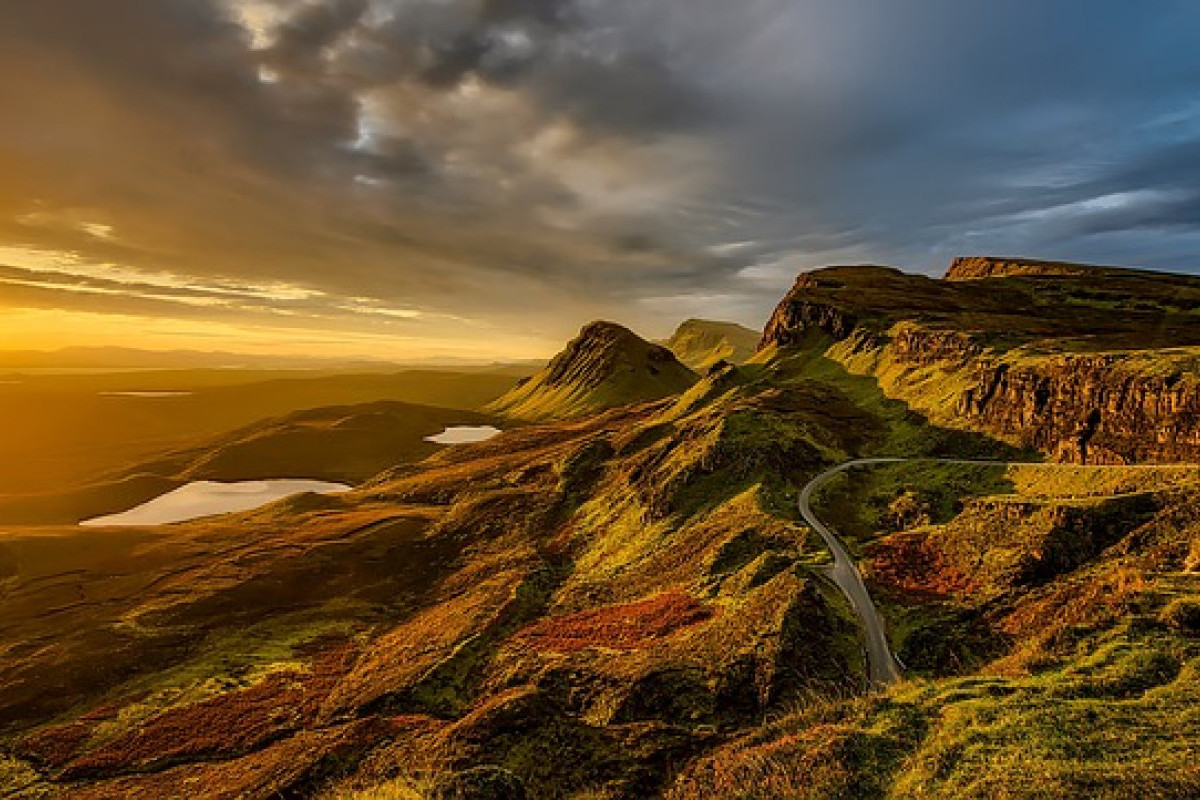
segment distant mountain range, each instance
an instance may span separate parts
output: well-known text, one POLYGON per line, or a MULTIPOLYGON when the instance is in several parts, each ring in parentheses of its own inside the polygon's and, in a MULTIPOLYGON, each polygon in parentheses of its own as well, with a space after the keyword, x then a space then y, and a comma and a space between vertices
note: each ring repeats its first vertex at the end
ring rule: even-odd
POLYGON ((540 365, 543 361, 525 360, 509 362, 447 358, 409 359, 398 361, 375 359, 234 353, 219 351, 174 350, 170 351, 145 350, 134 348, 75 346, 52 351, 22 350, 0 350, 0 370, 43 369, 323 369, 375 371, 411 367, 459 369, 486 368, 501 365, 540 365))

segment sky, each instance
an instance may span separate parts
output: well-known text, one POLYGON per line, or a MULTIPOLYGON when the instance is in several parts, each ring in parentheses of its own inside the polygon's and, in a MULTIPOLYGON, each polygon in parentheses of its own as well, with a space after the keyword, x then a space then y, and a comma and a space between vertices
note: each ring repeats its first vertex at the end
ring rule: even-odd
POLYGON ((31 0, 0 1, 0 349, 100 345, 403 358, 546 356, 589 319, 608 317, 657 337, 690 316, 736 320, 757 328, 800 271, 835 263, 881 263, 938 275, 955 254, 1018 255, 1200 272, 1200 7, 1194 0, 739 0, 31 0))

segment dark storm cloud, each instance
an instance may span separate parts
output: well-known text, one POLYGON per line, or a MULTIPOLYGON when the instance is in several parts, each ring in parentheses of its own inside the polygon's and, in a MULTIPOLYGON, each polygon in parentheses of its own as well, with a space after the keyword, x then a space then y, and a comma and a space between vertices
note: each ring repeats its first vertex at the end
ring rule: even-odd
POLYGON ((7 0, 0 4, 0 100, 7 113, 0 134, 0 243, 73 251, 92 261, 190 276, 199 284, 236 280, 309 286, 324 293, 294 311, 316 316, 353 297, 564 332, 588 314, 629 315, 665 328, 682 308, 755 322, 799 270, 832 261, 873 260, 933 271, 959 252, 999 252, 1200 269, 1200 51, 1190 39, 1200 25, 1200 7, 1184 0, 1139 5, 1113 0, 1010 0, 1004 3, 862 0, 494 0, 7 0))
POLYGON ((325 50, 358 24, 369 7, 367 0, 331 0, 327 2, 303 4, 277 28, 275 40, 264 55, 264 60, 272 66, 289 72, 318 73, 322 71, 322 60, 325 50))

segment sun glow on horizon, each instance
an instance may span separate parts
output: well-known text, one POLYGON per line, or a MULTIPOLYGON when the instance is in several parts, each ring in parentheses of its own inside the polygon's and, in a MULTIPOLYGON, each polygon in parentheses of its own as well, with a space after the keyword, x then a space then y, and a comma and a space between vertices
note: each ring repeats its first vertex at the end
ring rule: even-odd
POLYGON ((546 354, 547 344, 536 340, 509 339, 473 340, 440 340, 419 336, 394 335, 311 328, 286 328, 130 315, 44 309, 0 308, 0 351, 51 351, 78 346, 131 348, 162 351, 181 350, 220 351, 250 355, 303 356, 394 361, 441 358, 491 360, 540 358, 546 354))
POLYGON ((489 360, 540 358, 553 351, 555 342, 520 333, 500 334, 483 322, 436 311, 404 307, 371 297, 336 296, 315 288, 273 281, 202 279, 163 270, 146 270, 93 260, 73 251, 0 244, 0 352, 19 350, 48 351, 77 346, 118 347, 151 350, 216 350, 240 354, 390 360, 450 358, 489 360), (74 296, 81 305, 96 305, 98 310, 44 307, 21 293, 53 293, 60 298, 74 296), (101 302, 148 302, 153 311, 129 313, 117 307, 101 311, 101 302))

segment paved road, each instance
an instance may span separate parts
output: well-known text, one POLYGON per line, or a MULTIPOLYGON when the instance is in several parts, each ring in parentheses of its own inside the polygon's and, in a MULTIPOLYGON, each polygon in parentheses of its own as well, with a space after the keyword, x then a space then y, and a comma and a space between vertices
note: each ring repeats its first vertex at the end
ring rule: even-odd
POLYGON ((850 555, 835 534, 815 516, 809 503, 815 491, 837 475, 855 467, 906 461, 902 458, 876 458, 849 461, 823 472, 811 480, 801 491, 798 501, 798 508, 803 518, 823 539, 833 555, 833 563, 825 572, 844 593, 857 614, 865 636, 870 680, 874 686, 883 686, 901 680, 900 670, 886 638, 885 626, 850 555))
POLYGON ((1070 466, 1097 469, 1138 467, 1148 469, 1169 467, 1196 468, 1195 464, 1081 465, 1064 465, 1053 462, 1030 462, 972 459, 891 457, 855 459, 836 466, 814 477, 801 491, 798 501, 799 510, 803 518, 823 539, 833 555, 834 562, 825 572, 844 593, 854 609, 864 632, 870 680, 874 686, 881 687, 902 679, 900 667, 887 641, 885 625, 854 563, 844 545, 830 529, 816 517, 811 508, 811 498, 815 491, 837 475, 857 467, 907 462, 996 466, 1039 466, 1043 467, 1070 466))

